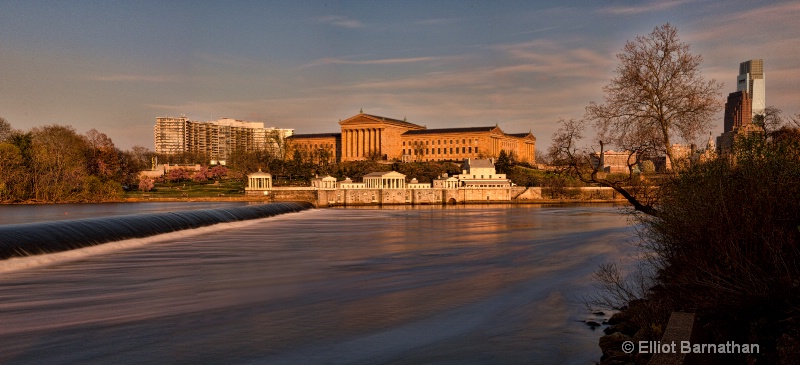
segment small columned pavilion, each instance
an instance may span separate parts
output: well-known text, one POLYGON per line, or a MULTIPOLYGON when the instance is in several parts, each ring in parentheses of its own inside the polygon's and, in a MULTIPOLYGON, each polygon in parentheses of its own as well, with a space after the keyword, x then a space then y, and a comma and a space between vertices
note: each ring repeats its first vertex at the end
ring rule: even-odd
POLYGON ((270 190, 272 189, 272 179, 271 174, 262 172, 260 168, 258 172, 252 173, 247 175, 248 183, 245 189, 246 190, 246 194, 251 195, 261 194, 262 191, 264 195, 268 195, 270 190))
POLYGON ((363 176, 365 188, 370 189, 405 189, 406 187, 405 175, 394 171, 390 171, 386 172, 374 172, 363 176))

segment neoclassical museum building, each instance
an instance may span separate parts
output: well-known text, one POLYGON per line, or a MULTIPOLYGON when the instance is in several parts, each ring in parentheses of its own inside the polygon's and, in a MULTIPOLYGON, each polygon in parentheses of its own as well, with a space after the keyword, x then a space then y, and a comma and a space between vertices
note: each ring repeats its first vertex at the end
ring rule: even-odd
POLYGON ((407 162, 418 161, 462 161, 468 158, 496 158, 503 149, 519 162, 535 163, 535 145, 536 139, 531 132, 512 134, 506 133, 498 126, 432 129, 402 120, 362 113, 340 121, 341 133, 305 134, 295 134, 287 138, 287 148, 291 157, 296 150, 307 160, 332 162, 366 160, 394 160, 407 162))

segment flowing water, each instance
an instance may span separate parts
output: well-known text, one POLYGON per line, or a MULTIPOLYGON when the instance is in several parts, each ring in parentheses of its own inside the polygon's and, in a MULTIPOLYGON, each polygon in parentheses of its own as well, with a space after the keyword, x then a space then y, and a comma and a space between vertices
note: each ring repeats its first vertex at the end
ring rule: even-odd
MULTIPOLYGON (((582 298, 593 290, 591 276, 599 264, 613 260, 630 260, 632 231, 618 208, 606 205, 548 206, 469 206, 315 209, 241 222, 227 223, 108 244, 35 258, 13 259, 0 263, 0 363, 47 364, 171 363, 316 364, 488 364, 590 364, 599 359, 600 329, 593 331, 581 321, 595 317, 582 305, 582 298)), ((220 207, 216 205, 125 205, 0 207, 0 222, 5 224, 76 218, 220 207)))

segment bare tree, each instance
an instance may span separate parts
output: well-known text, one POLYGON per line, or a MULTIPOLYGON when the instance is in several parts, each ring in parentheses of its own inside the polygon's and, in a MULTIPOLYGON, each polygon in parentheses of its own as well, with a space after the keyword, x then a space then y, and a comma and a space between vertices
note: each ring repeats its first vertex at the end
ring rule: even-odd
POLYGON ((800 113, 797 113, 795 116, 789 117, 789 121, 794 127, 799 128, 800 128, 800 113))
POLYGON ((603 89, 606 101, 602 104, 591 103, 586 109, 587 119, 594 122, 601 139, 626 150, 645 146, 658 149, 665 154, 673 166, 679 166, 672 144, 679 140, 691 143, 700 135, 711 129, 713 114, 721 108, 720 85, 715 80, 705 81, 700 74, 701 55, 690 54, 688 44, 680 42, 675 27, 667 23, 657 27, 648 36, 638 36, 636 40, 627 42, 622 52, 617 55, 620 65, 615 69, 616 76, 603 89))
POLYGON ((774 106, 769 106, 764 109, 764 112, 760 114, 756 114, 753 119, 753 124, 763 127, 766 135, 768 135, 772 132, 776 131, 782 127, 785 123, 783 117, 781 116, 782 112, 780 109, 774 106))
POLYGON ((13 130, 9 122, 4 118, 0 117, 0 142, 4 142, 8 140, 11 137, 13 130))
POLYGON ((615 69, 616 76, 603 89, 606 101, 602 104, 591 102, 586 109, 586 121, 592 123, 598 132, 599 152, 578 148, 579 140, 583 138, 587 122, 561 119, 561 127, 554 136, 549 153, 554 165, 583 181, 613 188, 630 202, 637 211, 652 215, 658 215, 654 205, 657 200, 652 181, 643 182, 634 172, 645 156, 666 155, 666 160, 675 169, 681 165, 673 145, 675 141, 693 142, 700 134, 710 130, 714 113, 721 107, 720 86, 715 80, 705 81, 700 74, 701 56, 689 54, 689 45, 678 40, 676 28, 669 24, 657 27, 649 34, 627 42, 622 52, 617 55, 620 65, 615 69), (613 145, 628 153, 626 165, 628 173, 623 176, 606 175, 602 162, 605 145, 613 145))

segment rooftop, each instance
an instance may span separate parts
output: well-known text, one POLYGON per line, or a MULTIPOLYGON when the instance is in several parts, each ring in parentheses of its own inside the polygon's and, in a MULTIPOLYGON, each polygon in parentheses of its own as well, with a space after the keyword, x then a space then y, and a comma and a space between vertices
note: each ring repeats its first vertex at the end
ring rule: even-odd
POLYGON ((474 132, 489 132, 498 127, 496 126, 489 126, 487 127, 474 127, 452 128, 433 129, 417 130, 413 130, 403 133, 403 135, 411 135, 434 134, 461 133, 474 132))
POLYGON ((294 134, 286 138, 322 138, 337 137, 341 137, 341 133, 315 133, 311 134, 294 134))

